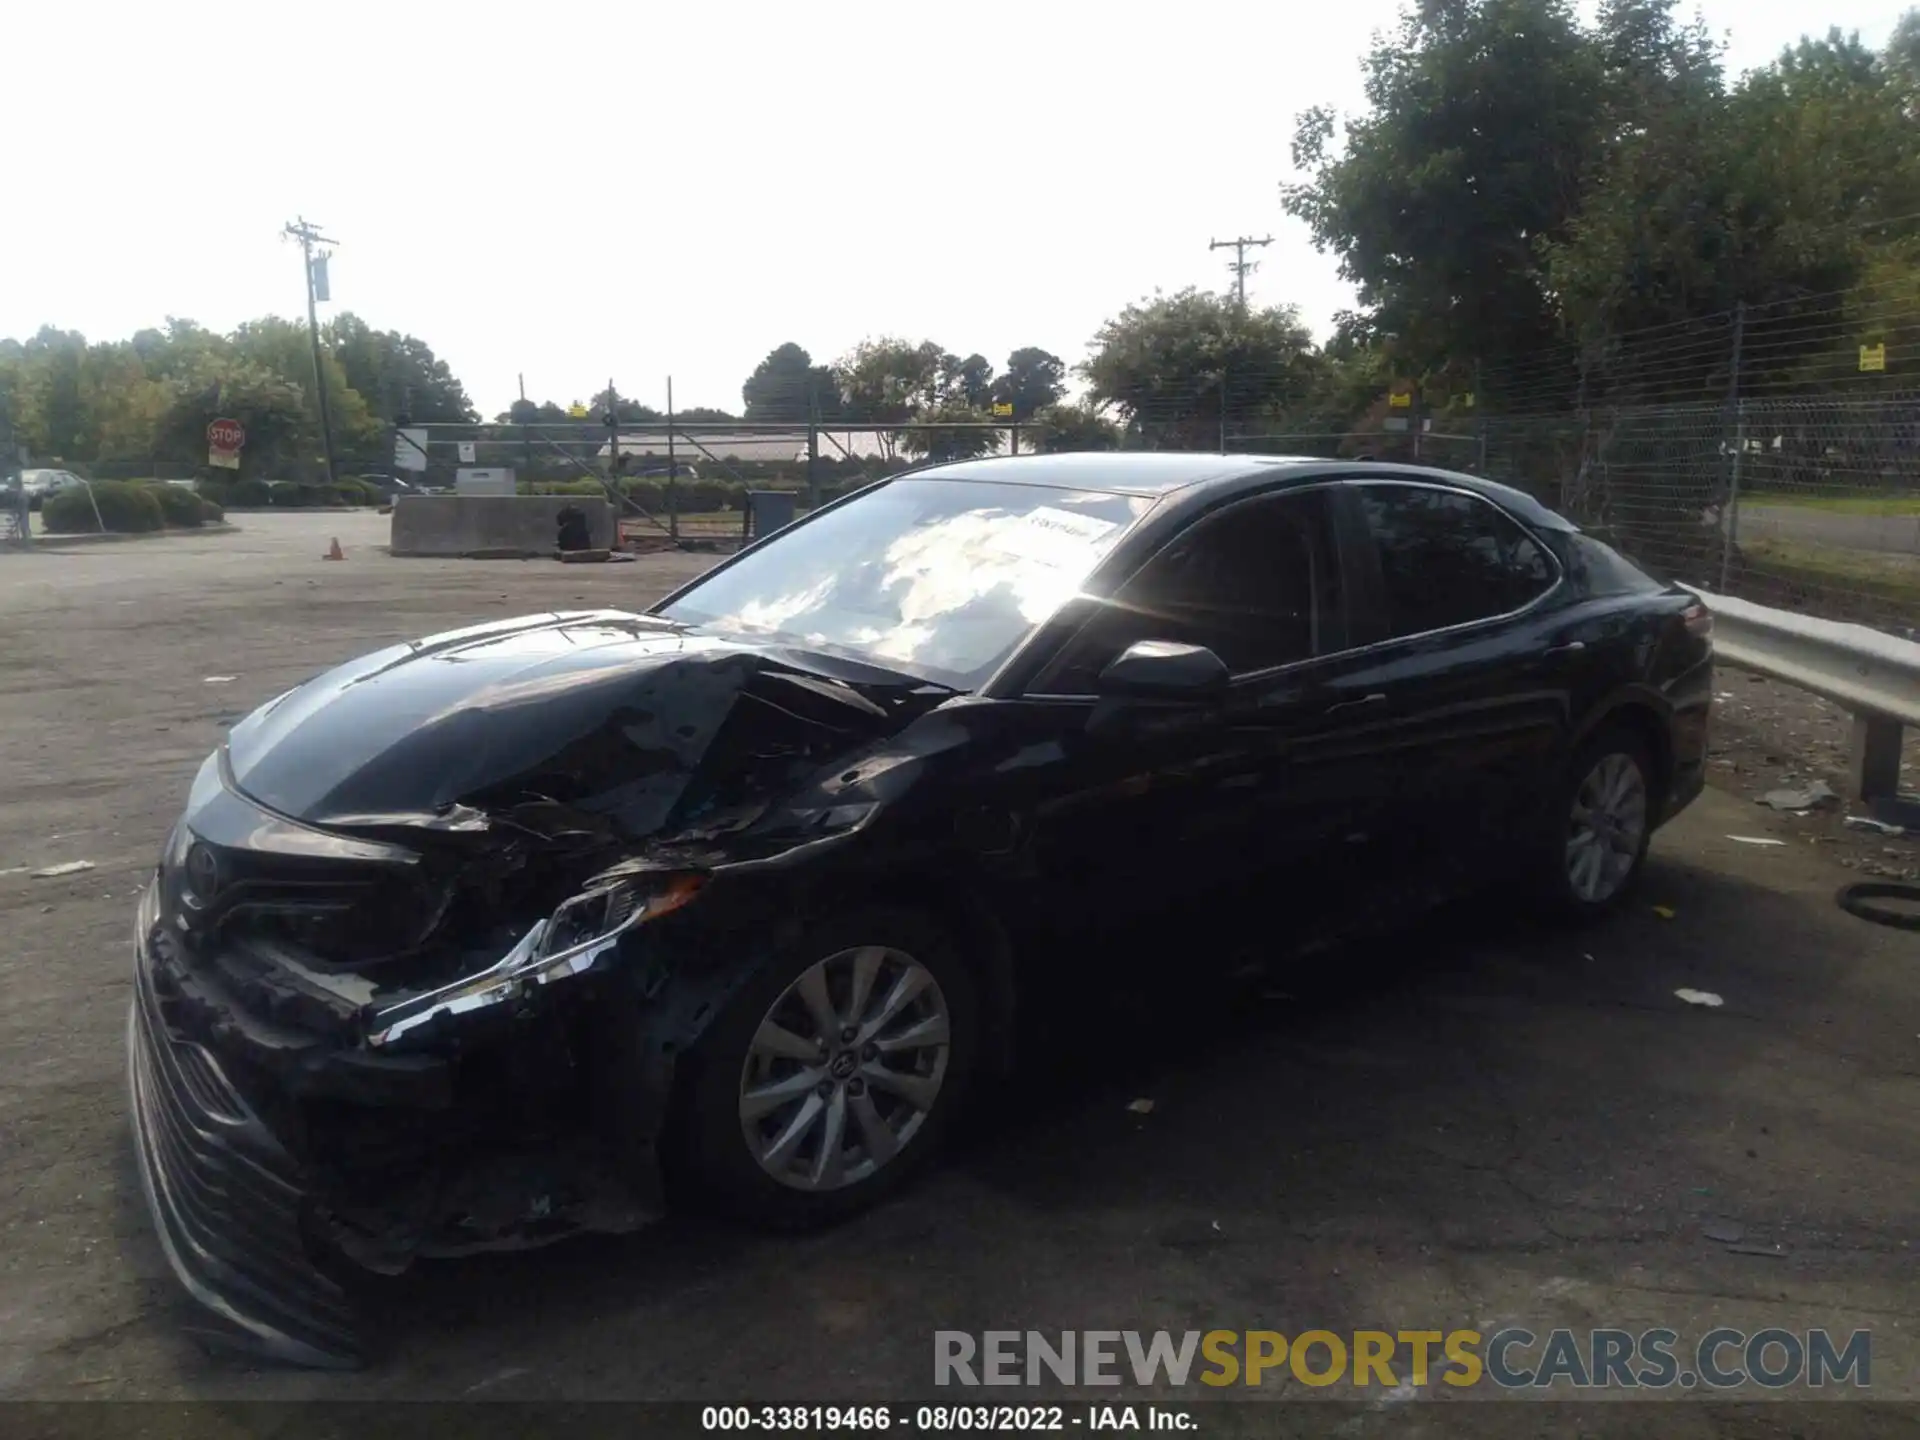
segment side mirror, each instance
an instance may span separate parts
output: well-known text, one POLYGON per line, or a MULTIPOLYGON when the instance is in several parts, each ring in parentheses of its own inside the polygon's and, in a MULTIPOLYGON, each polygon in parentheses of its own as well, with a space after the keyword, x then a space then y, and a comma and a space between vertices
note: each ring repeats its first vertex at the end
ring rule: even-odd
POLYGON ((1134 643, 1100 672, 1095 686, 1101 697, 1177 701, 1211 699, 1224 693, 1229 684, 1229 671, 1217 655, 1206 647, 1168 641, 1146 640, 1134 643))

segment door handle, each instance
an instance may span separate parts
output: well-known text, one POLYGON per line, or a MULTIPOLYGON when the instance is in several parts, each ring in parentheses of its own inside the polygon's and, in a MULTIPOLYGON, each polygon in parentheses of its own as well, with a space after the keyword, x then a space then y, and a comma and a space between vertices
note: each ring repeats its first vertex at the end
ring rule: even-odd
POLYGON ((1328 707, 1324 713, 1328 715, 1354 711, 1386 703, 1387 696, 1381 692, 1375 692, 1359 698, 1334 704, 1328 707))
POLYGON ((1586 647, 1585 642, 1580 640, 1571 640, 1547 647, 1542 653, 1543 657, 1552 657, 1583 652, 1586 647))

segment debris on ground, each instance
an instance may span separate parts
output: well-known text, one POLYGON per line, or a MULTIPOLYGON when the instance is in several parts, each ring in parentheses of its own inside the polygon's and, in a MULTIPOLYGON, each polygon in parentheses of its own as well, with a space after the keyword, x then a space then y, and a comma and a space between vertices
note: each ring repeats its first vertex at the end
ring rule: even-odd
POLYGON ((1143 1115, 1152 1113, 1155 1107, 1155 1102, 1149 1098, 1139 1098, 1130 1102, 1126 1108, 1131 1113, 1143 1115))
POLYGON ((1750 845, 1770 847, 1784 846, 1787 842, 1774 838, 1729 834, 1725 837, 1734 842, 1750 845))
POLYGON ((54 865, 32 871, 31 878, 54 878, 88 871, 95 868, 94 862, 86 860, 78 860, 54 865))
POLYGON ((1740 1242, 1744 1235, 1744 1227, 1736 1222, 1725 1220, 1713 1220, 1703 1224, 1702 1233, 1707 1239, 1730 1244, 1740 1242))
POLYGON ((1665 920, 1671 920, 1675 918, 1677 913, 1672 907, 1658 904, 1651 907, 1655 915, 1665 920))
POLYGON ((1726 1247, 1727 1253, 1781 1259, 1787 1258, 1788 1252, 1782 1247, 1774 1246, 1739 1244, 1731 1244, 1726 1247))
POLYGON ((1760 797, 1758 803, 1777 810, 1793 812, 1805 812, 1839 800, 1840 796, 1823 781, 1816 780, 1809 785, 1796 789, 1778 789, 1770 791, 1760 797))
POLYGON ((1675 990, 1673 994, 1687 1004, 1709 1008, 1720 1008, 1724 1002, 1722 997, 1715 993, 1683 987, 1675 990))
POLYGON ((1843 823, 1846 828, 1895 838, 1904 837, 1907 833, 1905 827, 1868 816, 1851 814, 1844 817, 1843 823))
POLYGON ((212 685, 232 683, 237 677, 232 675, 210 675, 203 678, 203 683, 212 685))

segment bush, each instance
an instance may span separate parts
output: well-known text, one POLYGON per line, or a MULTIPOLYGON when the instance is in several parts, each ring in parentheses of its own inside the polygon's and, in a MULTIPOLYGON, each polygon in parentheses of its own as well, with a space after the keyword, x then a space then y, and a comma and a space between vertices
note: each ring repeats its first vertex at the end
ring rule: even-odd
POLYGON ((205 518, 204 504, 199 495, 184 487, 164 483, 143 487, 157 500, 165 525, 188 528, 197 528, 203 525, 205 518))
POLYGON ((220 507, 232 503, 230 498, 235 484, 231 481, 206 479, 198 482, 197 493, 202 499, 220 507))
POLYGON ((97 533, 103 526, 108 533, 143 533, 161 530, 166 522, 158 499, 145 487, 125 481, 105 481, 92 484, 90 499, 87 487, 76 487, 48 497, 43 506, 43 520, 49 533, 70 534, 97 533))
POLYGON ((225 506, 242 507, 260 507, 270 504, 271 487, 257 478, 247 478, 234 483, 227 491, 225 496, 219 503, 225 506))
POLYGON ((203 494, 198 497, 204 524, 217 524, 224 522, 224 510, 221 504, 203 494))

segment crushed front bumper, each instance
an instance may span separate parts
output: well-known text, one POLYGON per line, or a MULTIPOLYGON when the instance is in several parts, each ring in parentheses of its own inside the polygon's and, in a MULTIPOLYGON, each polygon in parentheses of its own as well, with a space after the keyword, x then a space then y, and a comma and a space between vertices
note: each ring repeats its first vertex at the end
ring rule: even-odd
POLYGON ((350 1297, 311 1257, 306 1226, 312 1199, 298 1164, 236 1087, 219 1058, 205 1047, 170 1034, 156 989, 148 943, 152 911, 149 899, 136 920, 136 980, 128 1027, 129 1086, 136 1153, 145 1198, 170 1267, 208 1318, 207 1336, 277 1360, 313 1367, 351 1369, 365 1362, 359 1325, 350 1297))

